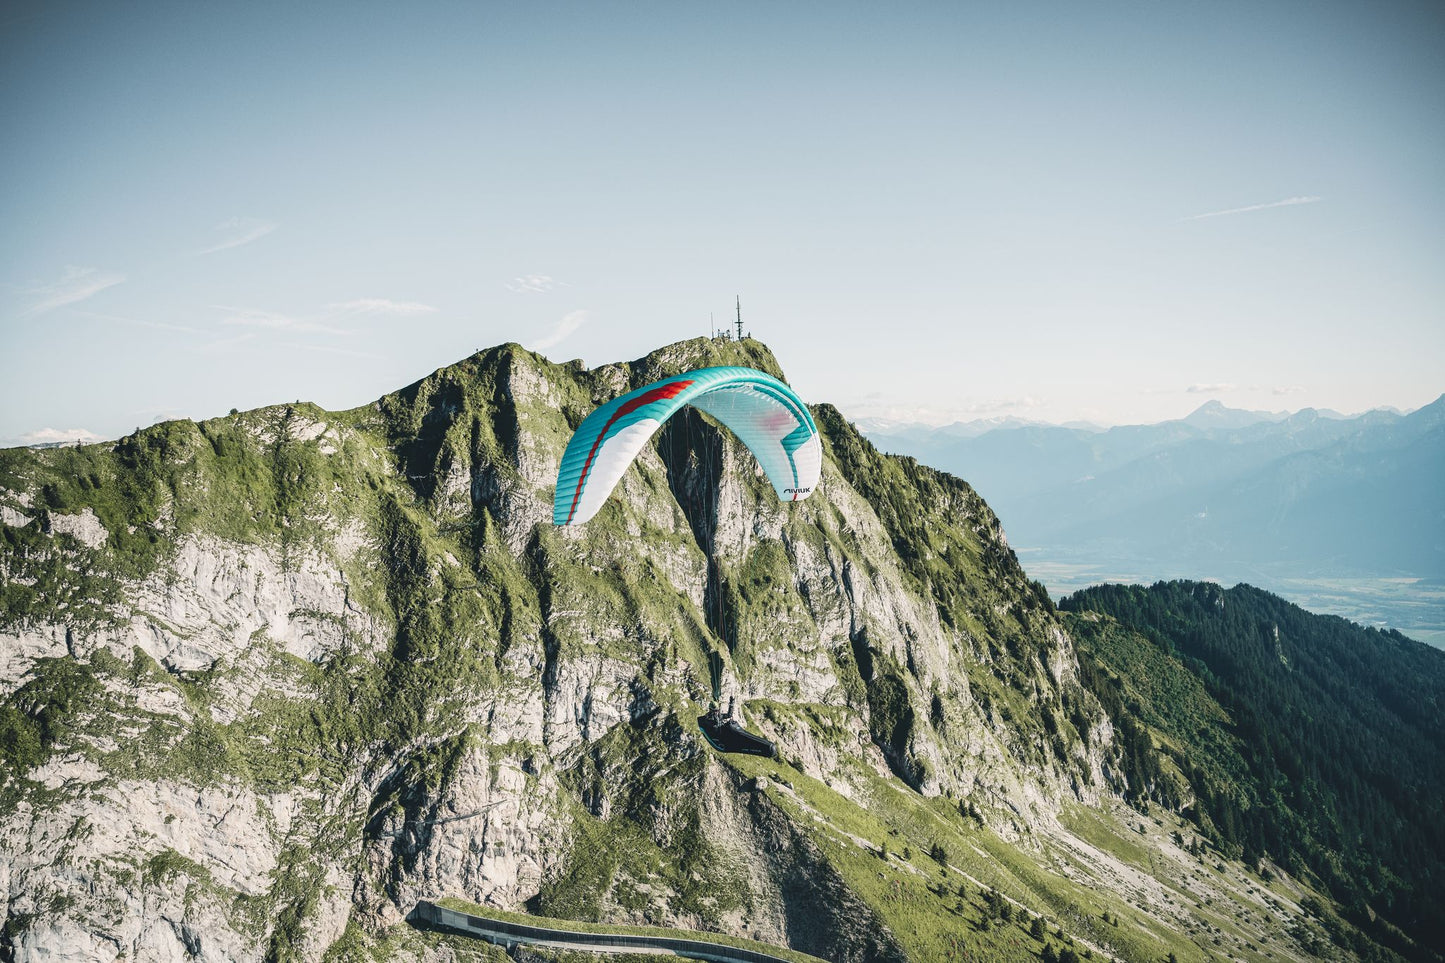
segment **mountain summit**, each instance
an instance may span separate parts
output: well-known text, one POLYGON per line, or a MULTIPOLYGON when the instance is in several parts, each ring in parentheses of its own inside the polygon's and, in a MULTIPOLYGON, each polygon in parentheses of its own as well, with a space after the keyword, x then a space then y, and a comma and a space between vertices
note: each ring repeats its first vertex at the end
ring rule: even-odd
POLYGON ((1288 417, 1288 412, 1268 412, 1229 408, 1217 399, 1211 399, 1180 420, 1187 424, 1204 429, 1227 429, 1242 428, 1261 423, 1269 423, 1281 421, 1288 417))

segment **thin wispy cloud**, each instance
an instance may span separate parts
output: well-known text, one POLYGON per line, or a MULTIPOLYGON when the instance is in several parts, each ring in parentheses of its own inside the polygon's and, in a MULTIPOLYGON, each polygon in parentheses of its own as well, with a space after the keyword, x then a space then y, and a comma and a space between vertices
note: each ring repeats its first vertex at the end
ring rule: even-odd
POLYGON ((384 356, 375 353, 356 350, 330 345, 299 342, 279 342, 279 347, 310 351, 320 353, 373 360, 385 360, 384 356))
POLYGON ((1285 395, 1304 392, 1306 390, 1305 386, 1296 384, 1285 386, 1277 386, 1272 389, 1273 395, 1285 395))
POLYGON ((199 328, 166 322, 117 315, 78 309, 75 313, 81 316, 103 321, 119 323, 162 330, 204 335, 206 332, 199 328))
POLYGON ((411 316, 436 312, 436 307, 418 302, 403 302, 382 298, 360 298, 344 302, 333 303, 327 306, 330 311, 339 314, 358 315, 388 315, 411 316))
MULTIPOLYGON (((356 319, 366 316, 412 317, 436 312, 438 308, 419 302, 409 302, 380 298, 360 298, 328 304, 321 312, 300 315, 247 307, 218 305, 212 307, 225 313, 219 325, 294 335, 313 334, 331 336, 354 335, 355 331, 339 326, 346 319, 356 319)), ((335 353, 349 353, 364 357, 377 357, 348 349, 335 349, 335 353)), ((317 345, 289 345, 314 350, 331 350, 317 345)))
POLYGON ((198 256, 207 255, 249 244, 271 233, 279 227, 277 223, 261 219, 246 217, 235 217, 222 222, 212 230, 221 238, 212 245, 196 252, 198 256))
POLYGON ((138 427, 140 423, 158 424, 168 421, 180 420, 187 417, 187 412, 179 408, 152 406, 129 411, 124 414, 125 420, 138 419, 134 422, 138 427))
POLYGON ((966 419, 965 415, 955 409, 942 409, 931 406, 912 406, 904 404, 877 406, 851 406, 844 409, 846 415, 852 420, 872 419, 883 422, 904 425, 923 425, 933 427, 939 427, 966 419))
POLYGON ((231 337, 217 339, 195 347, 196 352, 209 353, 227 351, 246 343, 254 340, 257 334, 253 331, 245 331, 231 337))
POLYGON ((858 402, 845 403, 841 406, 850 419, 868 418, 888 422, 942 427, 953 423, 1020 415, 1047 406, 1047 400, 1030 396, 983 400, 960 406, 939 406, 902 403, 890 403, 880 392, 871 392, 858 402))
POLYGON ((1234 390, 1237 386, 1233 383, 1196 383, 1188 386, 1185 390, 1189 393, 1220 393, 1234 390))
POLYGON ((530 350, 537 351, 544 351, 557 345, 572 335, 589 320, 589 312, 585 310, 578 310, 569 313, 562 318, 549 334, 529 345, 530 350))
POLYGON ((547 292, 565 284, 547 275, 532 274, 517 277, 505 285, 512 292, 522 294, 538 294, 547 292))
POLYGON ((33 317, 67 305, 83 301, 106 289, 122 283, 126 280, 126 275, 116 272, 106 272, 90 267, 67 266, 62 277, 57 281, 32 285, 27 292, 31 300, 31 305, 21 313, 21 317, 33 317))
POLYGON ((283 330, 301 333, 316 333, 336 335, 350 334, 350 332, 311 318, 299 317, 263 310, 223 306, 217 305, 217 309, 227 312, 227 316, 220 321, 221 325, 251 327, 274 330, 283 330))
POLYGON ((1032 410, 1045 404, 1044 400, 1035 398, 1031 396, 1023 396, 1018 398, 986 400, 966 406, 964 410, 970 414, 978 414, 989 415, 1007 412, 1032 410))
POLYGON ((1316 203, 1324 199, 1319 196, 1298 196, 1267 203, 1205 213, 1182 218, 1181 221, 1190 221, 1258 211, 1275 208, 1316 203))
POLYGON ((80 428, 61 429, 49 428, 43 428, 21 436, 20 441, 25 445, 86 444, 102 441, 102 437, 88 430, 80 428))

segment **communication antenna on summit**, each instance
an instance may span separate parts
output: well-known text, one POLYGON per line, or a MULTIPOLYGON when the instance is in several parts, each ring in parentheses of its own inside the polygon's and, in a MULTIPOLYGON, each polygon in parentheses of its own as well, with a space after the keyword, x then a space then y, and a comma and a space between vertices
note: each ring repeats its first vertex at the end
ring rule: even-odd
POLYGON ((736 323, 737 331, 737 338, 740 342, 743 338, 740 304, 740 296, 735 296, 737 299, 736 305, 737 317, 736 323))

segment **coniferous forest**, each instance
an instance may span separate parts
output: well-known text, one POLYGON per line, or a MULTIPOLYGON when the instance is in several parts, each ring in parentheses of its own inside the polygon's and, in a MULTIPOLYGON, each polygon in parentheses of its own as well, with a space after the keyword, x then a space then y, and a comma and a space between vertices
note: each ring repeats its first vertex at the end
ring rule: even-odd
POLYGON ((1436 959, 1445 937, 1440 887, 1445 881, 1445 732, 1439 724, 1445 690, 1445 654, 1395 632, 1366 628, 1337 617, 1316 615, 1252 586, 1173 581, 1144 586, 1105 585, 1081 591, 1061 601, 1079 648, 1084 680, 1112 716, 1119 735, 1119 767, 1130 784, 1125 796, 1139 806, 1151 802, 1182 810, 1214 845, 1253 864, 1277 867, 1320 883, 1345 907, 1347 919, 1324 919, 1334 939, 1368 958, 1379 954, 1369 939, 1416 959, 1436 959))

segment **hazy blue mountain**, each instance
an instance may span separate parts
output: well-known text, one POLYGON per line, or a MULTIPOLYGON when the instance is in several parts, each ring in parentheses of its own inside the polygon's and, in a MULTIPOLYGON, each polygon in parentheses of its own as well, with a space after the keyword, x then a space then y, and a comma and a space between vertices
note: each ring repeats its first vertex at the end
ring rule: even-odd
POLYGON ((1183 421, 1194 426, 1206 429, 1218 429, 1241 428, 1260 423, 1269 423, 1281 421, 1288 417, 1288 412, 1268 412, 1229 408, 1216 399, 1207 402, 1185 417, 1183 421))
MULTIPOLYGON (((1090 432, 1055 426, 1003 427, 975 437, 873 433, 869 437, 884 450, 905 453, 970 480, 1006 520, 1011 542, 1025 552, 1025 561, 1056 590, 1077 587, 1106 573, 1143 578, 1189 576, 1253 581, 1290 594, 1289 579, 1441 579, 1445 570, 1445 399, 1407 415, 1382 408, 1349 418, 1308 408, 1292 414, 1238 411, 1211 400, 1182 420, 1090 432), (1075 579, 1053 566, 1088 564, 1091 570, 1075 579)), ((1445 605, 1409 600, 1378 619, 1408 630, 1445 621, 1445 605)), ((1368 613, 1346 604, 1332 609, 1365 619, 1368 613)))

